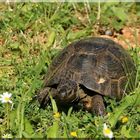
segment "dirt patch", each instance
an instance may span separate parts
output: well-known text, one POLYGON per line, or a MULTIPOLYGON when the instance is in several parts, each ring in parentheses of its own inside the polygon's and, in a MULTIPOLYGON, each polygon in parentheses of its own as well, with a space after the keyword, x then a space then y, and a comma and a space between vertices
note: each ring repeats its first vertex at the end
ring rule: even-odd
POLYGON ((116 33, 112 36, 105 35, 101 35, 101 36, 106 37, 112 39, 116 42, 120 44, 126 49, 130 48, 131 47, 135 48, 136 47, 140 47, 140 27, 124 27, 122 30, 122 34, 118 34, 116 33))

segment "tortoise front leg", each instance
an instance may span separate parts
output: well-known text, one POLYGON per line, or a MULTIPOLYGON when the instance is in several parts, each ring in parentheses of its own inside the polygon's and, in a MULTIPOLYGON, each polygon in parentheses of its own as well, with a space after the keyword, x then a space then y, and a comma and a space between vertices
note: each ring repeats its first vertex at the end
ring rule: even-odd
POLYGON ((102 96, 98 94, 92 95, 94 96, 90 96, 86 94, 85 94, 83 90, 80 90, 81 100, 80 101, 83 105, 86 110, 94 114, 103 116, 104 114, 105 116, 105 107, 102 96))
POLYGON ((104 103, 103 98, 101 95, 97 94, 93 96, 92 99, 92 105, 91 112, 98 115, 102 116, 106 114, 105 111, 105 107, 104 103))
POLYGON ((53 88, 47 87, 45 87, 45 88, 38 92, 37 98, 40 104, 40 107, 45 107, 50 101, 50 95, 49 95, 50 93, 52 97, 55 97, 57 92, 57 90, 53 88))

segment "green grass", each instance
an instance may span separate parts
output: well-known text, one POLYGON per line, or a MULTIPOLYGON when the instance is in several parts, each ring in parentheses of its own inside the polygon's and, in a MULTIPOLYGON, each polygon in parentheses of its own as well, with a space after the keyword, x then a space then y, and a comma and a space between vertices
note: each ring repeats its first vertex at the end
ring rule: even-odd
POLYGON ((105 99, 109 105, 106 110, 110 113, 104 117, 98 117, 82 110, 76 111, 70 108, 67 113, 60 112, 60 117, 56 118, 53 114, 57 112, 57 107, 54 100, 52 98, 52 105, 48 105, 45 110, 39 108, 39 104, 35 99, 36 91, 41 88, 43 77, 54 56, 71 42, 78 39, 90 36, 98 35, 98 28, 105 26, 113 28, 118 31, 125 26, 137 26, 140 21, 140 5, 135 3, 90 3, 33 3, 11 3, 9 6, 1 3, 0 6, 0 84, 0 94, 7 91, 13 94, 12 95, 13 106, 11 109, 11 104, 4 104, 0 103, 0 137, 6 134, 11 134, 7 137, 22 138, 45 138, 50 137, 73 138, 70 134, 72 132, 76 132, 78 138, 86 138, 84 137, 99 138, 104 137, 102 132, 103 128, 103 123, 107 123, 111 128, 116 138, 120 138, 124 137, 129 138, 136 137, 140 137, 140 93, 139 95, 140 87, 139 79, 140 81, 140 52, 139 43, 135 34, 137 48, 128 50, 129 51, 137 66, 137 74, 136 81, 139 85, 135 86, 135 90, 124 98, 119 102, 109 99, 105 99), (128 122, 123 123, 121 118, 125 116, 128 118, 128 122))

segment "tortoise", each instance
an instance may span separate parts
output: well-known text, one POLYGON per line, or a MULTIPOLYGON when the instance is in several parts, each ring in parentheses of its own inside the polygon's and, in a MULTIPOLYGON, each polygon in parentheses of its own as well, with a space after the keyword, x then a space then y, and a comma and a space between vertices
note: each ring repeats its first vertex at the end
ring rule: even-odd
POLYGON ((104 96, 108 96, 110 98, 114 99, 119 100, 128 92, 133 89, 130 81, 134 80, 135 76, 135 71, 136 69, 133 60, 127 51, 120 45, 113 41, 113 40, 101 37, 91 37, 89 38, 83 39, 74 42, 69 45, 61 51, 59 55, 54 58, 51 64, 45 77, 43 88, 39 91, 37 97, 41 107, 45 107, 50 100, 49 92, 54 99, 55 99, 56 103, 62 106, 82 104, 85 109, 86 110, 97 115, 102 115, 106 114, 105 107, 104 96))

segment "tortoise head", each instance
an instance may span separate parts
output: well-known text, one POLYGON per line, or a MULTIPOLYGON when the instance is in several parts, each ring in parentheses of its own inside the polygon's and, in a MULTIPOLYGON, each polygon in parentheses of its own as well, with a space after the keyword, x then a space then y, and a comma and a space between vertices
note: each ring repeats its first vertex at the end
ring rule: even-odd
POLYGON ((76 83, 73 81, 66 81, 68 82, 63 83, 65 82, 59 84, 57 88, 58 94, 56 95, 56 99, 59 103, 63 104, 67 103, 66 104, 75 102, 76 101, 79 99, 78 91, 78 87, 76 83))

